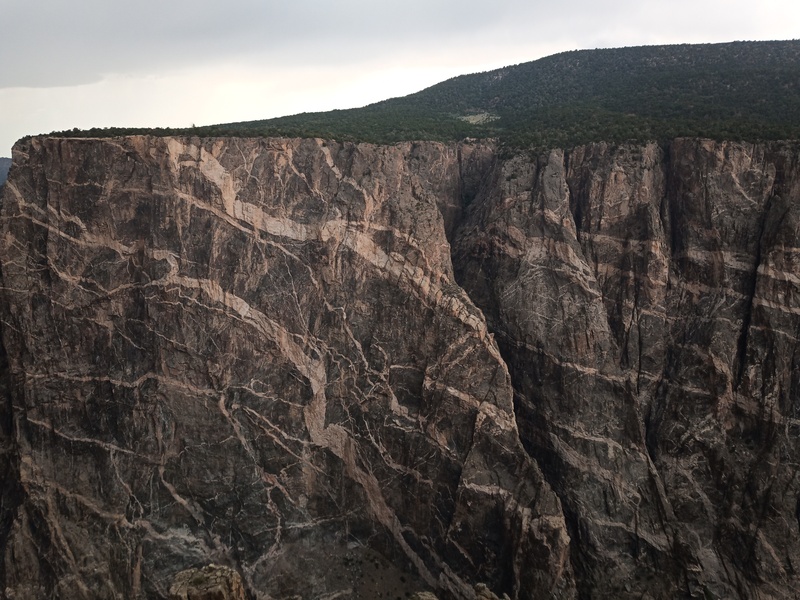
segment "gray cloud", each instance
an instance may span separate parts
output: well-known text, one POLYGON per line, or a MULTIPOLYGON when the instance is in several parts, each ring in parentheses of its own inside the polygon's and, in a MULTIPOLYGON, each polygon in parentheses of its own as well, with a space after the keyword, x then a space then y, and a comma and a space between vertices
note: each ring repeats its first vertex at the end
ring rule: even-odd
POLYGON ((684 41, 689 31, 708 41, 763 38, 763 31, 791 20, 790 15, 797 12, 793 0, 761 0, 757 6, 742 0, 674 0, 670 2, 622 0, 493 0, 408 0, 402 1, 332 0, 213 0, 0 0, 3 54, 11 57, 0 70, 0 88, 17 86, 48 87, 84 84, 99 81, 104 75, 155 72, 206 62, 231 60, 272 61, 287 64, 355 63, 367 53, 372 57, 396 53, 420 44, 444 48, 458 43, 491 44, 515 39, 546 43, 556 38, 574 40, 577 47, 630 44, 630 38, 644 44, 653 39, 684 41), (775 15, 782 15, 781 22, 775 23, 775 15))
MULTIPOLYGON (((19 86, 58 86, 91 83, 108 74, 188 65, 200 61, 255 54, 278 54, 286 50, 298 51, 308 44, 343 42, 360 30, 360 40, 380 34, 382 17, 395 22, 396 16, 355 3, 312 2, 298 3, 244 0, 221 2, 179 0, 168 2, 150 0, 122 2, 87 0, 80 2, 13 0, 10 10, 5 11, 6 30, 3 42, 8 48, 14 48, 16 57, 0 71, 0 87, 19 86)), ((293 55, 285 55, 287 61, 293 60, 293 55)))
POLYGON ((283 64, 352 62, 368 55, 402 52, 404 47, 422 43, 448 45, 455 39, 471 37, 476 44, 493 42, 482 34, 491 28, 505 25, 507 36, 552 36, 558 32, 569 33, 569 23, 578 30, 591 30, 601 17, 607 20, 637 5, 631 1, 603 2, 574 1, 565 3, 496 0, 490 3, 467 0, 410 0, 386 3, 360 0, 320 1, 230 0, 226 2, 203 0, 141 0, 137 1, 83 0, 77 3, 60 0, 5 0, 3 44, 14 51, 14 60, 6 61, 0 73, 0 87, 26 86, 47 87, 92 83, 109 74, 137 73, 228 59, 279 61, 283 64))

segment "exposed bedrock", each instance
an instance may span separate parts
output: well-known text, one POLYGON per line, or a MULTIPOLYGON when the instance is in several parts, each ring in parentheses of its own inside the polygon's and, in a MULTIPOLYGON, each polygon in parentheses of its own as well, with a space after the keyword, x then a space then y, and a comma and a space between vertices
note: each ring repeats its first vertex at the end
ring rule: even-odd
POLYGON ((405 571, 417 574, 417 589, 434 588, 455 597, 472 597, 475 582, 523 598, 572 589, 566 529, 559 501, 518 441, 509 374, 481 314, 454 280, 445 230, 454 226, 473 170, 488 163, 489 147, 407 144, 391 147, 340 145, 313 140, 210 140, 136 137, 111 141, 38 139, 19 145, 3 205, 4 342, 10 362, 14 444, 18 455, 21 494, 4 550, 6 595, 13 598, 166 597, 175 572, 212 563, 236 567, 253 597, 320 596, 354 589, 344 573, 349 559, 374 564, 367 548, 391 559, 376 576, 397 579, 405 571))
POLYGON ((129 137, 111 140, 34 138, 17 145, 2 205, 2 318, 4 353, 0 414, 0 579, 7 598, 167 598, 177 573, 215 563, 235 569, 250 598, 385 597, 431 590, 443 598, 475 598, 476 589, 511 598, 795 597, 798 585, 800 491, 797 479, 800 391, 800 171, 797 148, 679 140, 667 147, 598 145, 502 159, 491 145, 418 143, 379 146, 304 140, 129 137))
POLYGON ((498 163, 453 244, 457 278, 486 316, 513 378, 517 423, 526 449, 537 460, 562 502, 571 538, 570 555, 581 597, 793 597, 797 594, 798 520, 797 440, 800 373, 797 350, 800 333, 800 176, 797 149, 788 145, 759 146, 677 139, 666 152, 656 145, 623 147, 602 144, 498 163))

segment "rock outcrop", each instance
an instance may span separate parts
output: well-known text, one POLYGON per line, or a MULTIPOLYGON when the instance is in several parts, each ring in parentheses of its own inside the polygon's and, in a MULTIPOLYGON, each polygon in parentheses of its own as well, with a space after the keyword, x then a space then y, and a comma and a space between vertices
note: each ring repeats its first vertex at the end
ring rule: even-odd
POLYGON ((0 395, 0 551, 0 582, 7 598, 166 598, 177 573, 213 563, 234 567, 252 598, 378 597, 431 590, 441 597, 565 598, 793 597, 800 584, 800 484, 797 479, 800 390, 800 150, 789 144, 751 145, 679 139, 668 147, 595 145, 539 156, 501 157, 490 144, 405 143, 389 147, 321 141, 129 137, 111 140, 34 138, 18 145, 3 199, 0 395))
POLYGON ((169 600, 247 600, 240 575, 233 569, 216 565, 208 565, 199 569, 188 569, 177 574, 170 588, 169 600))

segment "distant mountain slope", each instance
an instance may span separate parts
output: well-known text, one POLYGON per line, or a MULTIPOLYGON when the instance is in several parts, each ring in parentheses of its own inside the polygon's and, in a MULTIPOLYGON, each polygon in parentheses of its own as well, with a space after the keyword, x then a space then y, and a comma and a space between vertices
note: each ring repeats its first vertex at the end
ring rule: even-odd
POLYGON ((0 158, 0 187, 5 183, 11 164, 11 158, 0 158))
MULTIPOLYGON (((611 141, 668 139, 681 136, 756 140, 800 137, 800 40, 790 41, 660 46, 574 51, 488 72, 453 78, 414 94, 355 109, 303 114, 273 119, 202 127, 189 130, 160 130, 164 133, 191 132, 201 135, 247 135, 315 137, 383 142, 425 139, 446 141, 472 137, 497 137, 514 146, 562 146, 601 140, 611 141)), ((107 130, 128 133, 132 130, 107 130)))

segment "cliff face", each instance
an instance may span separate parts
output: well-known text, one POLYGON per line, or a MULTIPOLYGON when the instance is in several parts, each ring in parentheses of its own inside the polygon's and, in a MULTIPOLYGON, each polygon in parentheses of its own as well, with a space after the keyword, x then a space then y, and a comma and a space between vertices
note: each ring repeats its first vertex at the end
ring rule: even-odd
POLYGON ((376 562, 346 553, 368 545, 430 585, 464 597, 476 580, 517 593, 544 593, 571 585, 567 535, 559 501, 520 444, 514 417, 510 377, 481 313, 454 281, 446 233, 460 210, 459 188, 490 156, 487 148, 335 146, 315 141, 215 141, 133 138, 114 142, 37 140, 17 150, 20 165, 7 185, 3 258, 5 345, 10 363, 19 504, 6 542, 5 579, 13 597, 74 597, 165 596, 175 571, 212 562, 237 565, 252 593, 314 597, 353 587, 341 578, 345 561, 376 562))
POLYGON ((511 597, 793 597, 800 582, 800 483, 797 479, 800 390, 800 151, 787 144, 759 146, 677 140, 669 148, 596 145, 539 157, 499 158, 491 146, 472 144, 341 145, 319 141, 131 137, 114 140, 33 139, 19 146, 3 198, 1 436, 0 582, 9 598, 166 597, 177 572, 217 562, 235 567, 253 598, 378 597, 379 593, 433 588, 446 597, 473 598, 478 583, 511 597))
POLYGON ((798 545, 797 408, 800 396, 797 344, 800 324, 799 287, 800 178, 797 149, 779 145, 767 147, 677 140, 666 154, 657 147, 613 148, 601 145, 541 157, 535 165, 519 158, 497 167, 485 199, 473 211, 454 245, 459 280, 487 317, 514 381, 517 419, 525 447, 537 460, 563 503, 572 541, 572 562, 581 592, 629 586, 655 596, 794 597, 798 545))

